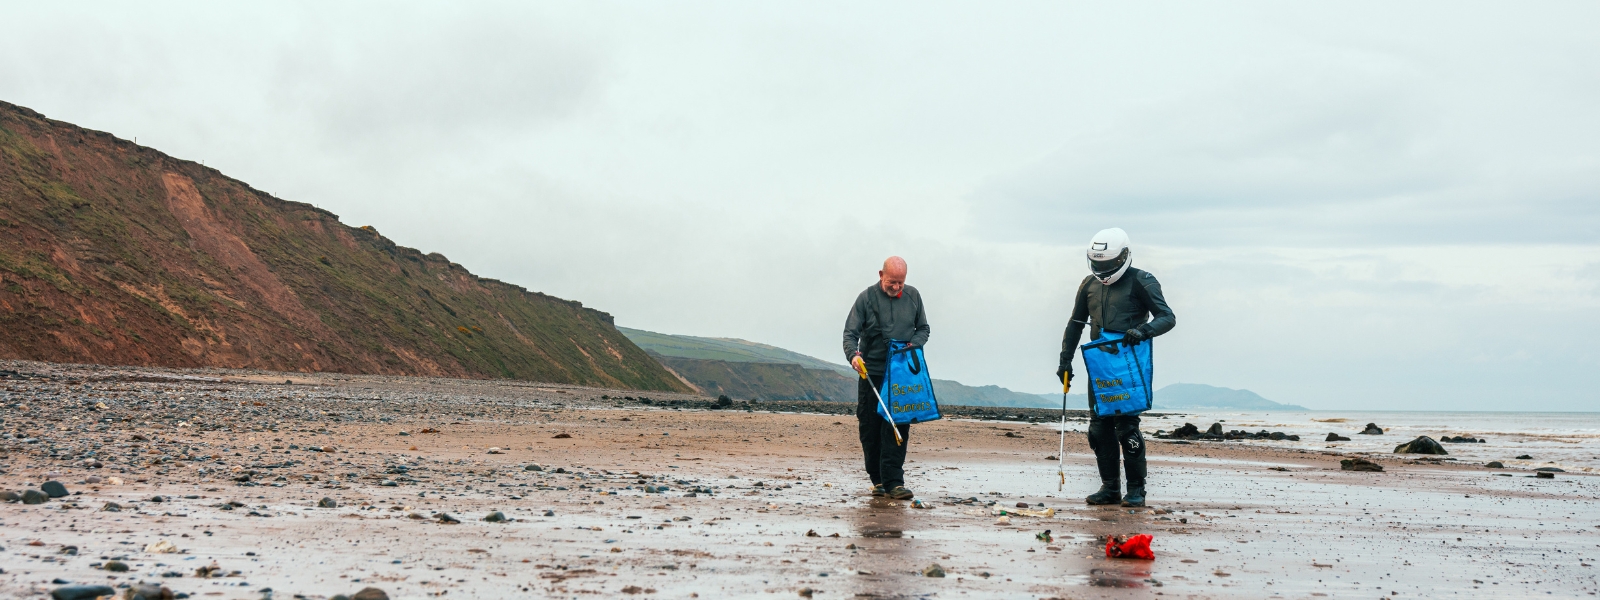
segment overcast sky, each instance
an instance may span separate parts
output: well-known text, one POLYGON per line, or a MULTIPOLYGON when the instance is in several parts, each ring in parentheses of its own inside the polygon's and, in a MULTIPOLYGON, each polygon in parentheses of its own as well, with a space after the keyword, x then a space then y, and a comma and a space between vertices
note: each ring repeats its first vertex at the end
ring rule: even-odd
POLYGON ((1073 292, 1087 272, 1082 252, 1094 231, 1118 225, 1132 235, 1135 265, 1160 277, 1179 326, 1156 342, 1157 386, 1181 381, 1251 389, 1270 399, 1326 409, 1596 410, 1600 401, 1600 75, 1600 3, 928 3, 582 3, 191 3, 9 3, 0 49, 0 99, 206 164, 286 199, 313 203, 423 252, 440 252, 473 271, 610 311, 621 325, 663 332, 751 339, 842 362, 839 336, 848 306, 889 253, 906 257, 934 330, 927 352, 934 376, 1034 392, 1058 389, 1052 374, 1073 292))

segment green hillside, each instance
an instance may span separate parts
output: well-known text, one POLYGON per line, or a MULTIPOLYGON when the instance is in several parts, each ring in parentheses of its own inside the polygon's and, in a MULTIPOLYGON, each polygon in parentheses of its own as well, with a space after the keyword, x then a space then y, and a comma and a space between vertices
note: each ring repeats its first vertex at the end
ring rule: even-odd
MULTIPOLYGON (((665 334, 620 327, 620 331, 681 377, 710 395, 726 395, 739 399, 856 401, 857 377, 849 367, 777 347, 735 338, 711 338, 665 334)), ((993 385, 973 387, 955 381, 934 379, 934 391, 942 404, 971 406, 1042 407, 1060 406, 1040 402, 1038 397, 993 385)))
POLYGON ((679 335, 663 334, 623 327, 617 329, 640 347, 660 355, 683 358, 737 362, 795 364, 808 369, 831 370, 849 376, 853 372, 847 365, 832 363, 813 357, 773 346, 735 338, 713 338, 679 335))

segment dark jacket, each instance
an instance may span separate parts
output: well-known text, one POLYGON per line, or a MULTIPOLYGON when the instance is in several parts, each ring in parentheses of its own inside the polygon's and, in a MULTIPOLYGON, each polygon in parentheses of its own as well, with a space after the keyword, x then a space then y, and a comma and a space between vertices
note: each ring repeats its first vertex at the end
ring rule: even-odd
POLYGON ((1162 335, 1175 327, 1175 315, 1165 301, 1159 282, 1150 273, 1130 267, 1123 277, 1107 287, 1092 275, 1084 279, 1077 292, 1070 322, 1065 330, 1059 364, 1064 367, 1069 365, 1077 349, 1085 323, 1091 324, 1091 340, 1098 338, 1102 329, 1120 333, 1135 328, 1142 330, 1148 338, 1162 335))
POLYGON ((900 298, 893 298, 884 293, 879 284, 875 283, 857 296, 846 320, 843 333, 843 350, 848 363, 857 351, 861 352, 869 374, 880 375, 884 372, 888 355, 888 339, 901 340, 916 346, 924 346, 931 334, 920 293, 910 285, 904 286, 900 298))

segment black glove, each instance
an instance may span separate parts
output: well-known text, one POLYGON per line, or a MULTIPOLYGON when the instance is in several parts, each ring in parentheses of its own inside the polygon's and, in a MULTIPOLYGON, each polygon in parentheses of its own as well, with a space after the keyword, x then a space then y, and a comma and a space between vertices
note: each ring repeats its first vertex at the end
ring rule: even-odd
POLYGON ((1122 339, 1123 343, 1128 346, 1133 346, 1149 338, 1144 331, 1138 328, 1133 328, 1126 331, 1125 335, 1122 339))
POLYGON ((1073 373, 1070 364, 1068 365, 1063 365, 1059 366, 1056 372, 1057 378, 1065 384, 1068 381, 1073 377, 1073 373))

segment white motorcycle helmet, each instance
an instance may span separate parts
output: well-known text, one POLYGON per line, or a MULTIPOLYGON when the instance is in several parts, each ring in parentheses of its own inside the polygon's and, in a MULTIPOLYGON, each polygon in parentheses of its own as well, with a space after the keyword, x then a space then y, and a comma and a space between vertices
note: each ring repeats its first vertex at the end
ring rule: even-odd
POLYGON ((1120 279, 1131 265, 1131 252, 1128 235, 1121 228, 1111 228, 1100 231, 1092 238, 1087 254, 1088 263, 1092 273, 1103 285, 1111 285, 1120 279))

